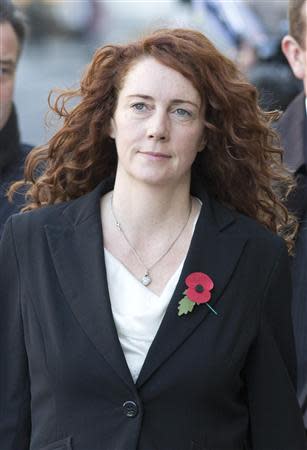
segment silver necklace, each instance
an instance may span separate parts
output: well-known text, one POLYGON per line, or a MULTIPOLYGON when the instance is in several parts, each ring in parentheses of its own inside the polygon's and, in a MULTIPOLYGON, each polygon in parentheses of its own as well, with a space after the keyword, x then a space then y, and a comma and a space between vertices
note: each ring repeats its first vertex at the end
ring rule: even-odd
POLYGON ((144 275, 140 281, 143 285, 147 287, 152 281, 152 277, 150 272, 166 255, 172 248, 181 236, 189 221, 192 209, 192 200, 190 203, 190 207, 188 215, 186 220, 175 239, 172 242, 163 254, 149 267, 147 267, 140 256, 135 248, 130 242, 115 215, 113 207, 113 193, 110 198, 110 206, 111 212, 115 222, 116 227, 121 233, 134 254, 139 263, 144 267, 145 271, 144 275))

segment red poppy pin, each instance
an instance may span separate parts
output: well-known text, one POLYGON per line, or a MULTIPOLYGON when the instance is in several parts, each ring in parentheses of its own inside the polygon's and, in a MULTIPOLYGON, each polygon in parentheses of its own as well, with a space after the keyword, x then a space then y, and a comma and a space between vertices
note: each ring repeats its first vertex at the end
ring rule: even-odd
POLYGON ((205 303, 208 308, 216 315, 218 315, 217 313, 208 303, 211 298, 211 291, 214 287, 214 283, 210 277, 204 273, 200 272, 194 272, 186 277, 185 282, 188 288, 184 292, 184 297, 180 300, 178 308, 178 315, 180 316, 188 313, 192 311, 195 305, 195 303, 199 305, 200 304, 205 303))

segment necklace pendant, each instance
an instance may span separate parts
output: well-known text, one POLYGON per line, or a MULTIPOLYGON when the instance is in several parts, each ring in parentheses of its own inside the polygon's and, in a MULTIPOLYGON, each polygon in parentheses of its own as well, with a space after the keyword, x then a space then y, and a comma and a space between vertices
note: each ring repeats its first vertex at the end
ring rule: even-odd
POLYGON ((149 276, 148 272, 146 272, 141 281, 144 286, 148 286, 152 281, 151 277, 149 276))

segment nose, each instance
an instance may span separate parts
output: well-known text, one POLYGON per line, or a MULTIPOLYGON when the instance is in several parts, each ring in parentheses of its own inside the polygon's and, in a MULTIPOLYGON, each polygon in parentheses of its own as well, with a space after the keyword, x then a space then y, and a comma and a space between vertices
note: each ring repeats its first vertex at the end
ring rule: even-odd
POLYGON ((167 114, 160 111, 161 112, 157 111, 151 116, 149 123, 148 122, 147 137, 152 140, 163 141, 164 141, 168 140, 169 136, 169 127, 167 114))

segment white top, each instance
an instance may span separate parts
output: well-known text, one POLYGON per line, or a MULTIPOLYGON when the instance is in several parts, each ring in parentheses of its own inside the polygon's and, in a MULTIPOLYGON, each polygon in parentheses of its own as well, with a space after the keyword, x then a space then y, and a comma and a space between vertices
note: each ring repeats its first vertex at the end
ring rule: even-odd
POLYGON ((120 342, 129 368, 134 382, 136 382, 147 353, 161 323, 180 276, 183 265, 183 261, 168 282, 160 296, 156 295, 146 287, 129 272, 122 263, 115 258, 108 250, 104 249, 108 286, 113 316, 120 342))
MULTIPOLYGON (((146 287, 129 272, 124 265, 104 247, 105 265, 112 312, 120 343, 133 379, 136 382, 144 362, 149 349, 162 321, 169 303, 180 277, 185 258, 168 282, 160 296, 156 295, 146 287)), ((199 215, 199 213, 194 222, 193 233, 199 215)))

